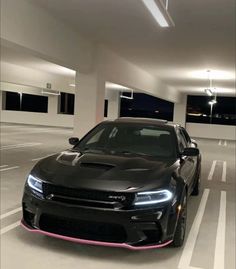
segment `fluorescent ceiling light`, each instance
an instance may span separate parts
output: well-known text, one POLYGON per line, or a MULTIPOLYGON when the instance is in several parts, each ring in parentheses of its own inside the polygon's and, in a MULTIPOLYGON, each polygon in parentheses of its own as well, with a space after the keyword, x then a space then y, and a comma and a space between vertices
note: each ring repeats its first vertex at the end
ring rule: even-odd
POLYGON ((121 92, 120 97, 121 98, 133 100, 134 98, 133 94, 133 90, 131 88, 130 93, 132 95, 128 96, 122 94, 124 93, 121 92))
POLYGON ((73 87, 77 86, 74 84, 69 84, 69 86, 73 87))
POLYGON ((47 95, 52 95, 59 96, 60 94, 59 90, 58 92, 56 92, 51 91, 45 90, 47 91, 43 90, 42 91, 41 93, 47 95))
POLYGON ((205 93, 210 96, 214 95, 212 94, 214 93, 210 90, 212 89, 205 89, 205 93))
POLYGON ((168 27, 173 26, 175 25, 167 9, 164 5, 162 1, 163 0, 142 0, 144 4, 149 11, 157 22, 161 27, 168 27))

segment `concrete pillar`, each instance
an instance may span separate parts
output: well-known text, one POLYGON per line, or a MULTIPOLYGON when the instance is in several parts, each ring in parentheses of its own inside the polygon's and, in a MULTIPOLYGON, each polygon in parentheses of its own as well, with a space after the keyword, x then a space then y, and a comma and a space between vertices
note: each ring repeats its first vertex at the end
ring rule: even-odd
POLYGON ((55 117, 58 113, 58 100, 59 102, 58 98, 59 100, 58 96, 53 95, 49 95, 48 98, 48 117, 55 117))
POLYGON ((5 109, 3 107, 3 93, 1 89, 0 92, 0 110, 1 110, 5 109))
POLYGON ((119 91, 111 90, 106 90, 106 98, 108 101, 108 112, 107 119, 117 119, 120 115, 120 93, 119 91))
POLYGON ((173 118, 174 123, 180 124, 181 126, 185 127, 186 125, 186 119, 187 103, 187 95, 182 95, 181 101, 179 103, 175 103, 174 106, 174 120, 173 118))
POLYGON ((105 81, 102 77, 98 72, 94 71, 94 72, 86 74, 77 72, 76 77, 75 103, 74 124, 74 135, 81 138, 92 128, 104 119, 104 110, 105 88, 105 81))

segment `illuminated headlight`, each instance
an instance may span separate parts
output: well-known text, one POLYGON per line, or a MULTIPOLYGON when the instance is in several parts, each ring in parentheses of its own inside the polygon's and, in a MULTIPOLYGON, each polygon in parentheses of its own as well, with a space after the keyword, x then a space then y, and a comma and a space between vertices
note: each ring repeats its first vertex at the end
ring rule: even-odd
POLYGON ((137 193, 134 201, 134 205, 151 205, 159 203, 166 202, 172 200, 173 196, 173 193, 168 190, 158 190, 160 191, 143 192, 137 193))
POLYGON ((27 181, 28 186, 32 189, 38 192, 43 193, 42 186, 42 181, 39 179, 31 175, 29 175, 27 181))

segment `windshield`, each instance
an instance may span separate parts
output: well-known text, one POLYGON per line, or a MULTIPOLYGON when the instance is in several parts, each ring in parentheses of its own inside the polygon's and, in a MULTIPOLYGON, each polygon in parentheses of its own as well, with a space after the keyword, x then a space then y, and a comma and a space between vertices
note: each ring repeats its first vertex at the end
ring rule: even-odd
POLYGON ((161 126, 151 126, 142 124, 124 123, 117 123, 113 122, 99 125, 94 129, 86 136, 81 141, 75 148, 85 153, 85 152, 113 154, 138 155, 144 155, 156 157, 175 157, 175 143, 174 136, 172 132, 166 128, 161 126))

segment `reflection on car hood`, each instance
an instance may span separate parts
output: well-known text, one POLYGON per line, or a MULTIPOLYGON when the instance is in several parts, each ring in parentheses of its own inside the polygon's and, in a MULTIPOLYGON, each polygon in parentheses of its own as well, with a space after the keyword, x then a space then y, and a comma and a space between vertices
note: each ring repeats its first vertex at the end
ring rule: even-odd
POLYGON ((140 156, 129 156, 120 154, 118 155, 87 153, 84 154, 70 150, 68 150, 49 157, 40 161, 33 169, 32 173, 43 180, 54 184, 72 188, 80 188, 93 189, 106 191, 143 191, 162 187, 168 185, 171 178, 171 174, 175 169, 178 163, 173 159, 163 160, 152 157, 140 156))

